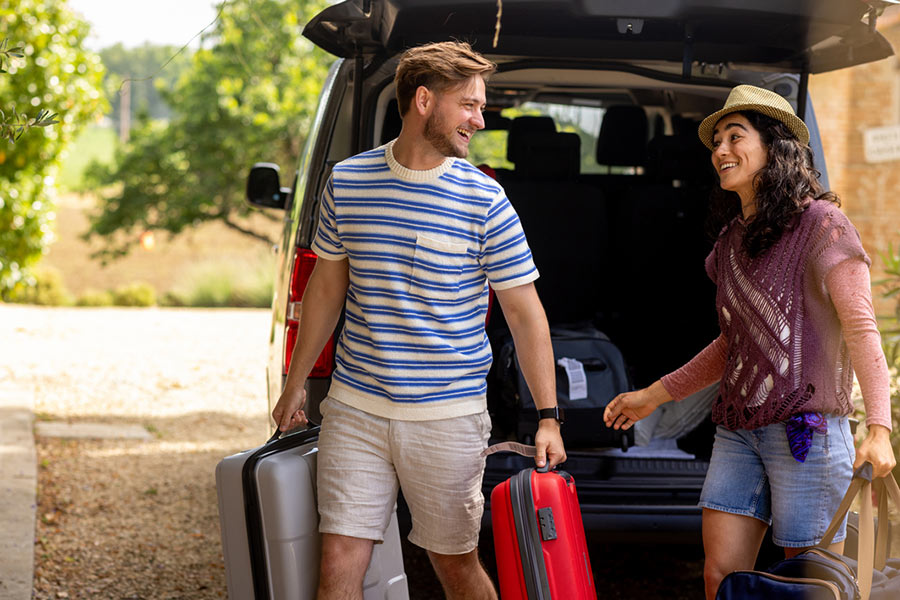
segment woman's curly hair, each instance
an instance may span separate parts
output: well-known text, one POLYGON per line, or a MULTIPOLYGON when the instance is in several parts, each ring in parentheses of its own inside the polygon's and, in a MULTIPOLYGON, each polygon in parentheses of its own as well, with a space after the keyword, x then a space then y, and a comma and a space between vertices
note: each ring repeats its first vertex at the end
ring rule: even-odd
MULTIPOLYGON (((759 133, 767 152, 767 164, 755 175, 754 182, 757 208, 756 213, 748 222, 743 240, 743 250, 752 258, 758 257, 777 242, 785 230, 794 226, 795 220, 808 206, 807 198, 823 199, 841 205, 838 196, 830 191, 825 191, 819 181, 821 173, 814 168, 812 151, 809 146, 801 143, 782 122, 754 111, 739 111, 759 133)), ((712 205, 713 217, 711 230, 717 235, 723 226, 741 213, 741 203, 738 194, 715 186, 712 195, 712 205)))

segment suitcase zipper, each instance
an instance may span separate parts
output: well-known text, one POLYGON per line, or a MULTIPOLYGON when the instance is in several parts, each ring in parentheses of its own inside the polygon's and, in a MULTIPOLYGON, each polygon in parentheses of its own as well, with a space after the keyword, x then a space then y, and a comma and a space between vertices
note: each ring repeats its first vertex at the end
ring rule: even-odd
POLYGON ((510 504, 513 514, 528 600, 551 600, 546 568, 541 548, 540 535, 534 505, 531 478, 534 469, 526 469, 513 476, 510 480, 510 504))
POLYGON ((839 567, 846 572, 853 582, 854 581, 858 586, 858 582, 856 574, 849 565, 840 560, 830 556, 828 552, 818 548, 812 548, 806 552, 825 558, 839 567))
POLYGON ((260 460, 272 454, 302 445, 318 437, 320 427, 314 426, 306 430, 279 438, 277 433, 265 444, 259 448, 248 457, 243 466, 241 475, 244 498, 245 520, 250 553, 251 573, 255 600, 266 600, 272 597, 268 578, 267 551, 262 529, 259 493, 254 477, 256 468, 260 460))
POLYGON ((735 571, 735 573, 746 573, 768 578, 778 581, 785 582, 807 583, 813 585, 818 585, 827 588, 834 596, 835 600, 841 600, 841 594, 837 585, 826 580, 810 578, 790 577, 782 576, 760 571, 750 571, 745 570, 741 571, 735 571))

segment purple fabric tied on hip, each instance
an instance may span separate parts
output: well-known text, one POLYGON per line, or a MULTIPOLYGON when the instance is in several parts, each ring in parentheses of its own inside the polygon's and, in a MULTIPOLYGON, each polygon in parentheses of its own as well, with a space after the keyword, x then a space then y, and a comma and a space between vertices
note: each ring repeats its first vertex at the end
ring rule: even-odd
POLYGON ((827 434, 827 420, 823 414, 815 412, 803 413, 792 416, 786 423, 786 428, 788 440, 793 457, 799 462, 804 463, 812 443, 812 437, 814 433, 827 434))

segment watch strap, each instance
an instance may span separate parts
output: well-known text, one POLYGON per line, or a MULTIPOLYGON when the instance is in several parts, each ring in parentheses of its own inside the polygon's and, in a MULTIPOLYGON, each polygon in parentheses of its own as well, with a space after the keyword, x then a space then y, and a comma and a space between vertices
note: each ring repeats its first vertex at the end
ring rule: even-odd
POLYGON ((562 409, 558 406, 555 406, 551 408, 538 409, 538 420, 549 419, 554 419, 562 425, 564 418, 564 414, 562 409))

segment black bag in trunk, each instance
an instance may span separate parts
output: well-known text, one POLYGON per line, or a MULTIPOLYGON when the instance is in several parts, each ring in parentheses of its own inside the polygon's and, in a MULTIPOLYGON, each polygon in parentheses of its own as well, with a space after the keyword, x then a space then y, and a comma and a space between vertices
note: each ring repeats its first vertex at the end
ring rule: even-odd
MULTIPOLYGON (((634 429, 624 431, 607 428, 602 418, 605 407, 617 395, 632 389, 621 352, 604 333, 590 326, 575 327, 551 327, 551 338, 556 366, 557 403, 566 412, 562 433, 567 448, 590 447, 620 447, 625 450, 634 443, 634 429)), ((537 427, 537 410, 516 358, 515 360, 516 390, 518 398, 517 436, 522 441, 532 443, 537 427)))

